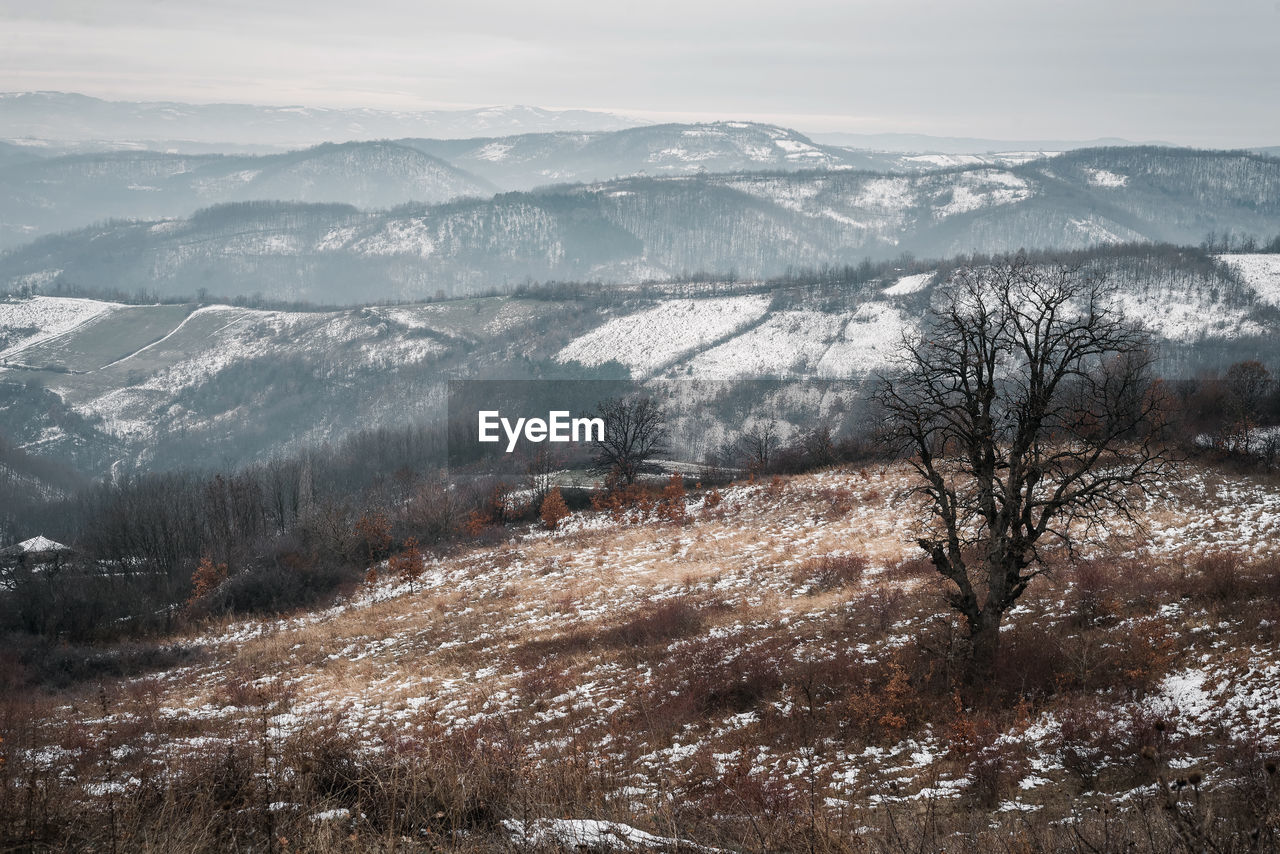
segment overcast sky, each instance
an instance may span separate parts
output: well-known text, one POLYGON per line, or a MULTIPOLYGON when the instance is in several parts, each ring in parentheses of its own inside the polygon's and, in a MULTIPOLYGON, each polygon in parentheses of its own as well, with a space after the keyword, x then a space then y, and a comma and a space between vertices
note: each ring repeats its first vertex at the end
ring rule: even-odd
POLYGON ((446 5, 424 0, 0 0, 0 91, 63 90, 117 99, 425 109, 510 104, 601 109, 653 119, 740 118, 779 122, 805 131, 908 132, 1010 139, 1123 137, 1215 146, 1280 145, 1280 0, 1119 0, 922 2, 918 0, 772 1, 644 0, 618 4, 600 0, 457 0, 446 5))

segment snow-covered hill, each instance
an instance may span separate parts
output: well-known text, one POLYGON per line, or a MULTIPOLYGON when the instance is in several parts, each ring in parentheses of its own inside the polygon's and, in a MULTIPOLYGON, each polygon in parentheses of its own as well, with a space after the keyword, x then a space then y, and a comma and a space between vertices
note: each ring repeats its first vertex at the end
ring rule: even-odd
POLYGON ((652 125, 610 132, 526 135, 468 140, 401 140, 405 144, 433 154, 507 189, 527 189, 546 184, 601 181, 633 175, 658 176, 769 170, 851 169, 900 170, 936 168, 935 164, 818 144, 797 131, 777 126, 747 122, 652 125))
MULTIPOLYGON (((442 412, 445 377, 586 376, 621 365, 636 379, 655 382, 826 379, 860 380, 890 365, 902 336, 914 330, 946 274, 929 268, 899 269, 887 265, 878 277, 817 296, 804 288, 769 287, 753 282, 686 288, 623 288, 615 292, 586 292, 557 299, 501 297, 331 311, 279 311, 223 305, 132 305, 41 295, 0 302, 0 381, 10 399, 0 406, 0 431, 29 451, 69 459, 94 472, 119 457, 159 466, 187 463, 195 449, 247 460, 301 443, 337 439, 350 430, 436 418, 442 412)), ((1280 322, 1274 302, 1280 287, 1280 267, 1265 256, 1206 256, 1196 251, 1134 250, 1095 254, 1090 261, 1117 283, 1119 308, 1148 326, 1162 343, 1165 370, 1173 377, 1247 358, 1272 359, 1280 322)))
POLYGON ((404 809, 406 832, 471 850, 790 851, 859 846, 927 851, 1000 850, 1012 839, 1048 851, 1106 850, 1107 839, 1143 840, 1123 851, 1201 850, 1179 832, 1203 826, 1207 850, 1269 850, 1249 840, 1276 838, 1271 789, 1280 716, 1274 589, 1280 494, 1268 482, 1191 466, 1132 511, 1144 534, 1112 520, 1070 559, 1046 549, 1053 571, 1037 576, 1004 621, 1005 661, 975 700, 957 687, 955 636, 963 631, 915 543, 917 509, 907 466, 870 465, 725 488, 682 500, 678 525, 636 510, 619 520, 606 512, 575 512, 553 532, 526 526, 505 528, 500 543, 467 545, 438 557, 400 556, 412 575, 384 561, 368 582, 313 611, 214 621, 168 637, 145 678, 93 674, 99 705, 84 701, 86 687, 11 702, 7 786, 49 793, 57 827, 108 827, 108 811, 156 815, 148 832, 161 839, 224 838, 264 825, 291 843, 373 848, 388 835, 376 819, 404 809), (171 828, 169 799, 187 797, 198 817, 189 836, 171 828))

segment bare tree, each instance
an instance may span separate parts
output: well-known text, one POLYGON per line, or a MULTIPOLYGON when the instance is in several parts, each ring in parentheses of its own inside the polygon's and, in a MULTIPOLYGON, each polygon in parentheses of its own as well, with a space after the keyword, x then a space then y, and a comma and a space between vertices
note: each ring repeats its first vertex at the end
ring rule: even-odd
POLYGON ((531 493, 533 507, 541 506, 544 500, 554 487, 557 474, 564 467, 565 461, 562 454, 554 454, 544 446, 539 446, 525 467, 525 486, 531 493))
POLYGON ((663 413, 658 403, 648 396, 634 395, 602 402, 596 412, 604 421, 604 440, 593 442, 596 453, 591 471, 615 477, 620 483, 631 485, 639 475, 659 470, 651 459, 666 452, 667 432, 663 413))
POLYGON ((777 428, 774 422, 766 420, 759 423, 743 433, 738 439, 737 446, 741 455, 745 458, 748 470, 755 472, 767 471, 780 444, 777 428))
POLYGON ((1081 268, 1034 266, 1021 255, 991 265, 955 272, 920 337, 906 341, 901 372, 884 379, 874 395, 884 411, 884 437, 908 457, 917 477, 912 492, 923 499, 932 523, 916 541, 950 585, 949 602, 965 618, 971 644, 971 679, 988 675, 996 660, 1003 616, 1045 566, 1040 550, 1051 543, 1066 547, 1069 555, 1078 538, 1103 530, 1114 517, 1136 524, 1131 500, 1146 493, 1171 462, 1161 438, 1163 396, 1150 375, 1154 359, 1147 334, 1114 312, 1108 283, 1081 268))
POLYGON ((1270 391, 1273 381, 1269 372, 1263 364, 1255 360, 1237 362, 1227 369, 1223 384, 1227 395, 1225 415, 1229 418, 1226 435, 1218 444, 1227 449, 1245 454, 1253 453, 1256 429, 1259 425, 1264 402, 1270 391))
POLYGON ((1224 381, 1227 390, 1236 400, 1235 406, 1239 409, 1242 417, 1255 420, 1259 417, 1264 399, 1270 392, 1273 385, 1271 374, 1261 362, 1253 360, 1234 363, 1226 371, 1224 381))

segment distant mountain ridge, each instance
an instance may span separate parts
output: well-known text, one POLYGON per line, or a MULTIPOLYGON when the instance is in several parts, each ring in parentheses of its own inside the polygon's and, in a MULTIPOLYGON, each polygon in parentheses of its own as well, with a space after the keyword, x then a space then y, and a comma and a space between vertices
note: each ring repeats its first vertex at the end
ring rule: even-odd
POLYGON ((183 216, 216 203, 275 199, 299 202, 339 202, 365 208, 386 208, 412 201, 436 203, 466 196, 491 196, 498 188, 484 180, 415 148, 384 141, 329 144, 283 154, 258 156, 182 155, 152 152, 114 152, 33 159, 5 168, 0 162, 0 249, 21 244, 41 234, 73 228, 112 218, 151 219, 183 216))
POLYGON ((400 142, 446 160, 507 189, 527 189, 556 183, 588 183, 636 175, 659 176, 770 170, 854 169, 899 171, 904 165, 901 158, 822 145, 801 133, 780 126, 746 122, 711 122, 703 123, 651 125, 609 132, 541 134, 459 140, 405 139, 400 142))
POLYGON ((745 121, 654 125, 611 131, 539 133, 462 139, 407 138, 321 145, 272 155, 157 152, 127 148, 58 154, 57 146, 0 146, 0 249, 16 246, 44 234, 75 229, 110 218, 146 219, 184 217, 207 205, 231 201, 284 201, 342 203, 364 208, 388 207, 409 202, 436 203, 465 196, 490 196, 500 191, 530 190, 551 185, 594 183, 636 176, 661 177, 770 171, 855 170, 902 173, 970 166, 1010 167, 1056 152, 912 155, 864 151, 818 144, 802 133, 783 127, 745 121))
POLYGON ((568 130, 611 130, 634 126, 640 122, 608 113, 584 110, 550 110, 528 106, 501 106, 456 110, 397 111, 362 108, 331 108, 237 104, 111 101, 74 93, 50 92, 0 93, 0 134, 4 138, 29 138, 57 140, 185 140, 201 142, 251 143, 297 147, 322 143, 407 137, 465 137, 568 130))
POLYGON ((44 234, 75 229, 110 218, 146 219, 183 217, 212 204, 233 201, 285 201, 342 203, 364 208, 388 207, 409 202, 435 203, 465 196, 490 196, 502 190, 528 190, 553 184, 590 183, 625 177, 747 172, 855 169, 896 172, 923 171, 949 166, 1017 164, 1031 156, 909 156, 870 153, 819 145, 794 130, 744 121, 650 126, 614 131, 535 134, 455 140, 410 138, 322 145, 278 154, 182 154, 129 149, 62 153, 48 147, 0 146, 0 249, 16 246, 44 234))
POLYGON ((1099 138, 1091 140, 1074 140, 1052 139, 1015 140, 969 137, 956 137, 909 133, 832 133, 812 133, 813 139, 824 144, 889 152, 917 153, 967 154, 1032 151, 1049 151, 1056 152, 1098 147, 1141 146, 1175 147, 1170 143, 1157 140, 1136 142, 1116 137, 1099 138))
POLYGON ((667 279, 696 271, 752 277, 776 275, 793 269, 897 257, 907 251, 926 258, 1033 248, 1071 249, 1134 241, 1198 244, 1209 232, 1272 236, 1280 232, 1280 160, 1251 154, 1149 148, 1089 149, 1009 167, 981 166, 897 175, 846 170, 791 171, 627 179, 370 212, 347 205, 306 205, 258 202, 214 207, 185 218, 108 225, 44 238, 0 256, 0 289, 46 290, 60 282, 96 292, 148 292, 164 296, 261 294, 265 298, 339 304, 473 294, 533 280, 595 280, 612 283, 667 279))

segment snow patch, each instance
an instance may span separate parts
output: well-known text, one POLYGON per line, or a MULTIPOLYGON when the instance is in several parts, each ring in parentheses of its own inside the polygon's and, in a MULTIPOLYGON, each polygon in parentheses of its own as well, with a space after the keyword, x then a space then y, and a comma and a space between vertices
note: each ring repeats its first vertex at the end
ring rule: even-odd
POLYGON ((1217 259, 1233 269, 1256 294, 1259 300, 1269 305, 1280 307, 1280 254, 1240 254, 1238 255, 1218 255, 1217 259))
POLYGON ((1125 187, 1129 180, 1129 176, 1101 169, 1087 168, 1086 173, 1088 182, 1091 186, 1106 188, 1116 188, 1125 187))
POLYGON ((924 289, 935 275, 935 271, 921 274, 915 274, 902 277, 893 285, 884 289, 883 293, 888 296, 902 296, 916 293, 924 289))
POLYGON ((572 341, 554 356, 557 362, 575 361, 593 366, 615 359, 637 373, 649 373, 699 348, 707 345, 757 320, 765 314, 770 302, 769 297, 753 295, 727 298, 667 300, 650 309, 622 317, 613 318, 600 327, 572 341))

